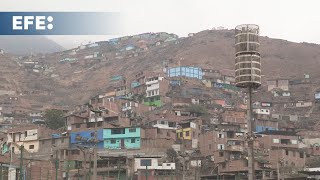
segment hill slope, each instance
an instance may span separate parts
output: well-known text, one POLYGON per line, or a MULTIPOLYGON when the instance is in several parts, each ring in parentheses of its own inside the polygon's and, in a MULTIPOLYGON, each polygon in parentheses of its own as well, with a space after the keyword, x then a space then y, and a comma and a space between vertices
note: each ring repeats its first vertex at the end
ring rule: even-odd
MULTIPOLYGON (((27 70, 22 66, 20 70, 22 74, 13 76, 16 88, 23 92, 31 92, 36 90, 39 94, 34 95, 29 93, 25 98, 38 104, 74 105, 86 102, 88 98, 99 93, 104 93, 110 86, 110 77, 117 75, 125 75, 129 77, 133 74, 144 70, 161 72, 164 67, 164 62, 170 66, 185 65, 190 65, 219 70, 226 69, 233 70, 234 62, 234 35, 233 31, 225 31, 208 30, 197 33, 192 37, 184 38, 178 38, 171 34, 148 37, 144 36, 123 38, 116 44, 111 44, 101 42, 100 46, 82 49, 72 54, 71 51, 49 54, 44 57, 40 56, 31 57, 32 60, 39 62, 43 68, 38 72, 27 70), (96 59, 85 59, 84 57, 92 54, 96 52, 104 53, 104 57, 96 59), (77 58, 77 62, 69 62, 61 63, 60 60, 65 58, 77 58), (128 45, 132 45, 136 48, 132 50, 124 50, 128 45), (168 36, 175 40, 168 40, 168 36), (142 49, 138 46, 148 47, 142 49)), ((261 37, 261 49, 264 79, 303 77, 304 73, 310 74, 312 80, 317 82, 320 75, 319 67, 320 63, 320 45, 304 43, 296 43, 265 37, 261 37)), ((17 66, 23 62, 17 60, 17 66)), ((6 63, 6 61, 1 61, 0 63, 6 63)))
POLYGON ((31 50, 34 53, 51 53, 60 51, 64 50, 64 48, 55 42, 49 39, 44 36, 0 36, 0 48, 5 50, 7 52, 12 54, 23 55, 30 54, 31 50))

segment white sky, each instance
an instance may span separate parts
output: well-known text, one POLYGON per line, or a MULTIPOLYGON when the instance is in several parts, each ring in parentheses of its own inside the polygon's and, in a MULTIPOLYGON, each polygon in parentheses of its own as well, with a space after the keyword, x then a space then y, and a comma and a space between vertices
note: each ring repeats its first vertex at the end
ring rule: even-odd
MULTIPOLYGON (((126 33, 121 35, 129 35, 147 32, 158 32, 163 31, 177 34, 180 36, 185 36, 190 32, 197 32, 214 27, 222 26, 230 29, 240 24, 248 23, 259 24, 261 31, 261 35, 275 38, 279 38, 297 42, 308 42, 320 44, 320 25, 319 20, 320 16, 319 12, 320 0, 309 0, 305 1, 297 0, 202 0, 0 0, 0 11, 92 11, 90 12, 101 11, 110 12, 110 11, 123 13, 125 20, 125 25, 124 29, 126 33)), ((50 38, 56 41, 66 47, 76 46, 82 42, 104 40, 111 37, 105 36, 51 36, 50 38)))

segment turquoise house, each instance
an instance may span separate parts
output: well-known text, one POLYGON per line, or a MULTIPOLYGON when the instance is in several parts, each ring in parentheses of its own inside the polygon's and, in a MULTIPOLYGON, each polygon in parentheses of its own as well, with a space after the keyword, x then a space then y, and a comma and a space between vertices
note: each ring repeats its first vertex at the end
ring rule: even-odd
POLYGON ((104 129, 103 132, 104 144, 104 148, 109 149, 140 149, 141 143, 140 127, 132 127, 128 128, 112 128, 104 129))

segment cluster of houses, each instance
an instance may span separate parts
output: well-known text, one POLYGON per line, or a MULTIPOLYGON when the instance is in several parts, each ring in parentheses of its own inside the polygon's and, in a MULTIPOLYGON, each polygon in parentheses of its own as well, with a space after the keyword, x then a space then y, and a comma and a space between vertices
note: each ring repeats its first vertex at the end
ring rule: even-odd
MULTIPOLYGON (((2 152, 0 158, 3 170, 2 176, 13 178, 22 175, 28 179, 44 178, 53 179, 84 179, 92 176, 96 171, 98 179, 153 179, 187 179, 191 177, 198 179, 246 179, 248 166, 247 142, 246 94, 240 89, 234 85, 234 79, 232 71, 225 70, 221 71, 192 66, 169 66, 160 72, 139 72, 130 76, 121 75, 115 75, 110 78, 109 83, 111 88, 105 93, 92 97, 87 104, 77 106, 74 110, 67 112, 65 128, 60 130, 51 130, 45 127, 41 112, 34 112, 29 114, 33 125, 12 125, 8 128, 2 128, 0 141, 2 152)), ((305 130, 299 130, 283 122, 294 122, 304 118, 304 115, 282 113, 288 110, 300 108, 310 110, 315 104, 319 98, 319 94, 316 90, 313 100, 307 98, 298 100, 294 100, 295 91, 291 91, 292 85, 289 80, 269 80, 262 91, 269 98, 260 95, 253 104, 255 140, 254 144, 256 177, 260 179, 287 178, 292 174, 299 175, 308 165, 309 161, 320 155, 320 135, 317 131, 305 130), (283 96, 284 92, 292 95, 289 102, 284 100, 288 96, 283 96), (282 92, 282 96, 274 96, 275 92, 282 92), (283 112, 277 111, 281 105, 283 112)), ((0 114, 6 108, 2 106, 0 114)), ((308 83, 303 79, 301 84, 308 83)))
MULTIPOLYGON (((21 105, 20 98, 9 93, 5 103, 0 103, 0 141, 1 153, 0 158, 1 170, 0 179, 15 179, 22 176, 26 179, 90 179, 96 171, 98 179, 164 179, 168 180, 193 179, 246 179, 248 171, 248 156, 247 95, 243 90, 235 86, 234 70, 217 70, 206 67, 189 66, 185 65, 173 66, 166 65, 161 71, 141 71, 129 76, 124 74, 112 74, 108 83, 108 90, 89 99, 87 103, 65 111, 65 127, 58 130, 52 130, 46 127, 42 111, 29 111, 21 105)), ((304 129, 297 125, 302 122, 313 122, 319 115, 320 90, 310 85, 311 79, 307 73, 300 79, 274 79, 263 82, 263 86, 254 91, 253 114, 255 174, 257 179, 272 179, 279 178, 306 177, 306 167, 313 166, 311 162, 320 156, 320 134, 314 129, 304 129)), ((161 33, 146 33, 138 35, 112 39, 108 41, 88 44, 62 53, 57 63, 76 65, 82 60, 91 67, 93 61, 102 61, 108 58, 119 59, 138 56, 149 48, 165 45, 169 43, 179 43, 179 39, 175 34, 161 33), (117 51, 108 51, 107 47, 117 51)), ((25 68, 36 73, 42 72, 53 77, 58 77, 54 67, 48 67, 39 61, 27 59, 19 59, 25 68)), ((74 73, 81 73, 77 68, 74 73)), ((225 29, 218 26, 217 30, 225 29)), ((188 37, 194 37, 192 32, 188 37)), ((38 94, 36 91, 28 94, 38 94)))

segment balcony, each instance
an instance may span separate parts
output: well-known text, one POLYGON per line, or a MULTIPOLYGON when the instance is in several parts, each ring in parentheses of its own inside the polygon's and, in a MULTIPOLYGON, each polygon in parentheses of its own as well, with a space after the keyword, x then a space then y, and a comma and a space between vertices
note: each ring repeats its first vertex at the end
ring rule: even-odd
POLYGON ((243 146, 239 145, 228 145, 227 147, 226 145, 226 150, 229 151, 237 151, 242 152, 244 150, 243 146))
POLYGON ((159 83, 159 80, 153 80, 152 81, 148 81, 147 80, 146 85, 149 85, 159 83))
POLYGON ((96 117, 98 118, 92 117, 90 119, 89 117, 89 122, 97 122, 95 121, 100 122, 104 121, 103 120, 103 118, 101 117, 96 117))
POLYGON ((159 89, 160 85, 158 84, 154 84, 150 86, 147 86, 147 91, 149 91, 159 89))
POLYGON ((131 106, 127 106, 127 108, 125 105, 123 108, 122 106, 122 111, 132 110, 131 109, 133 108, 131 106))

